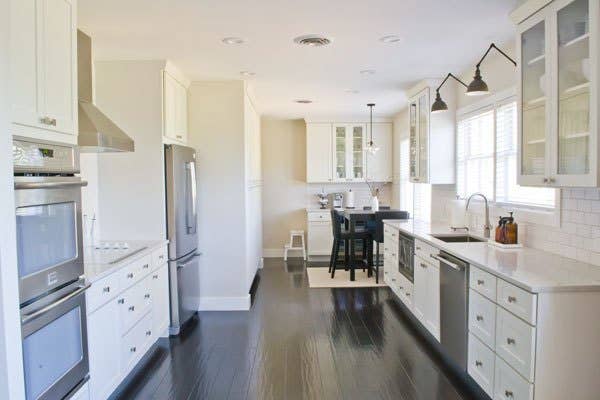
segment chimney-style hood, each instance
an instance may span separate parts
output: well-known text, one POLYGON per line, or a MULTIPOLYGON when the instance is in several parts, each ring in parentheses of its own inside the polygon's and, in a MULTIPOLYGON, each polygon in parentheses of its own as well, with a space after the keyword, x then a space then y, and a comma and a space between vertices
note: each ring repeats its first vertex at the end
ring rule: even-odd
POLYGON ((130 152, 134 151, 134 141, 97 107, 93 102, 92 44, 91 37, 78 30, 77 42, 78 58, 78 91, 79 97, 78 108, 79 128, 78 143, 81 152, 101 153, 104 152, 130 152))

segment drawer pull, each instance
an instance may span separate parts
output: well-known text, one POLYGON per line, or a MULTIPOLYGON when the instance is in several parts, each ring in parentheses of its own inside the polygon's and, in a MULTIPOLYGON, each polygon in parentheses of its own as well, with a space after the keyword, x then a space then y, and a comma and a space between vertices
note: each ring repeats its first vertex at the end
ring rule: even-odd
POLYGON ((515 339, 511 338, 507 338, 507 344, 512 345, 510 344, 515 344, 515 342, 516 344, 515 339))
POLYGON ((132 273, 128 273, 127 276, 128 280, 129 279, 133 278, 134 274, 132 273))
POLYGON ((507 299, 509 303, 515 303, 517 301, 516 297, 512 296, 508 296, 508 298, 507 299))
POLYGON ((423 263, 420 264, 422 268, 427 268, 427 265, 423 263))
POLYGON ((483 365, 481 361, 477 360, 475 362, 476 367, 481 367, 483 365))
POLYGON ((144 264, 143 267, 143 269, 148 269, 149 265, 150 264, 144 264))
POLYGON ((417 246, 416 247, 417 250, 421 250, 421 247, 417 246))
POLYGON ((477 280, 477 284, 479 285, 483 285, 484 284, 484 280, 477 280))
POLYGON ((176 135, 177 140, 178 139, 182 139, 182 135, 176 135))
POLYGON ((147 299, 151 298, 150 297, 150 294, 145 294, 144 298, 147 299))
POLYGON ((152 332, 149 330, 147 331, 146 332, 146 336, 150 336, 152 332))
POLYGON ((110 291, 110 287, 108 286, 106 287, 104 287, 103 290, 104 293, 109 293, 110 291))
POLYGON ((394 278, 392 278, 392 282, 396 282, 396 279, 394 278))
POLYGON ((56 119, 46 116, 42 118, 41 117, 40 122, 43 124, 52 126, 56 126, 57 122, 57 120, 56 119))
POLYGON ((135 311, 135 306, 130 306, 128 310, 131 312, 135 311))
POLYGON ((135 353, 137 349, 136 348, 135 346, 130 348, 130 352, 135 353))
POLYGON ((157 257, 161 260, 164 259, 164 255, 159 255, 159 257, 157 257))
POLYGON ((482 315, 477 315, 476 317, 477 321, 483 321, 483 319, 484 319, 482 315))
POLYGON ((122 298, 118 300, 118 304, 124 304, 125 300, 126 299, 122 298))
POLYGON ((153 274, 153 279, 158 279, 158 275, 156 273, 154 276, 153 274))
POLYGON ((410 294, 411 293, 407 292, 405 293, 407 297, 410 297, 410 294))
POLYGON ((508 390, 505 390, 505 397, 510 398, 508 397, 513 398, 514 398, 513 392, 508 390))

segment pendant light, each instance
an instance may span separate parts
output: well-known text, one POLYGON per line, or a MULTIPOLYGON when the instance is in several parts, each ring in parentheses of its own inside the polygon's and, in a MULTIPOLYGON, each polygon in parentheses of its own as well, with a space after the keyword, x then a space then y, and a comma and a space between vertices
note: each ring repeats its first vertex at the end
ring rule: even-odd
POLYGON ((487 56, 493 47, 495 49, 507 59, 516 67, 517 63, 510 57, 493 43, 492 43, 487 50, 484 55, 476 66, 476 71, 472 82, 468 85, 467 89, 466 94, 470 96, 474 96, 483 95, 489 93, 489 89, 486 83, 482 78, 480 70, 480 66, 483 61, 487 56))
POLYGON ((457 81, 461 84, 466 88, 467 86, 465 83, 451 73, 448 73, 446 77, 436 89, 436 98, 431 108, 431 113, 437 113, 448 110, 448 106, 442 99, 439 92, 441 88, 445 83, 451 77, 457 81))
POLYGON ((372 155, 374 155, 378 152, 379 148, 379 147, 374 144, 373 139, 373 108, 375 105, 374 103, 370 103, 366 105, 370 108, 370 139, 368 145, 367 143, 366 151, 372 155))

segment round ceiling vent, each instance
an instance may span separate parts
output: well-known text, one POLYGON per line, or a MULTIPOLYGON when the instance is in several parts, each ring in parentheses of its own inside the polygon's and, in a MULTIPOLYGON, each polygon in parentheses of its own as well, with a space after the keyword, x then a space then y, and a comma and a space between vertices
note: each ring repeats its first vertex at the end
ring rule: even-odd
POLYGON ((312 35, 307 35, 296 37, 294 40, 294 42, 300 45, 315 47, 320 47, 325 46, 331 43, 331 39, 324 37, 325 36, 310 34, 312 35))

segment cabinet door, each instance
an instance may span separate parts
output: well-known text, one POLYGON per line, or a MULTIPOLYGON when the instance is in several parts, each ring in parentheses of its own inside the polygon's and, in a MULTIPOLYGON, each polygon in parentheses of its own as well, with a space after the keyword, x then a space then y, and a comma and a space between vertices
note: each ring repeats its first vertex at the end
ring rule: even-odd
MULTIPOLYGON (((373 129, 372 136, 374 144, 379 148, 378 152, 373 154, 366 152, 366 161, 367 177, 370 181, 381 182, 392 182, 392 153, 393 149, 392 142, 392 125, 388 123, 373 123, 373 129)), ((367 141, 371 137, 370 126, 369 124, 367 127, 367 141)))
POLYGON ((350 164, 348 168, 351 173, 350 179, 353 181, 364 181, 365 177, 365 167, 366 163, 365 158, 366 130, 366 126, 362 124, 358 125, 351 125, 349 128, 349 138, 350 142, 349 147, 351 151, 347 157, 350 164))
POLYGON ((116 298, 87 316, 88 330, 88 343, 90 378, 90 396, 92 400, 103 400, 107 398, 119 384, 121 379, 120 353, 121 345, 121 341, 120 324, 116 323, 115 319, 119 312, 116 298))
POLYGON ((417 182, 419 178, 418 163, 418 126, 417 115, 418 103, 415 101, 411 101, 409 105, 409 175, 411 182, 417 182))
POLYGON ((163 120, 164 128, 164 136, 176 140, 177 132, 176 122, 177 114, 177 82, 166 72, 164 72, 163 76, 164 94, 163 102, 164 110, 163 120))
MULTIPOLYGON (((595 131, 596 123, 592 124, 591 103, 598 101, 590 95, 597 96, 597 90, 590 91, 592 80, 595 84, 596 80, 592 75, 598 67, 593 65, 598 55, 597 37, 590 28, 590 13, 592 6, 598 16, 598 1, 580 0, 562 0, 555 3, 557 10, 555 16, 556 20, 553 24, 557 30, 552 34, 553 48, 557 48, 555 56, 557 76, 558 94, 552 123, 557 125, 557 138, 552 141, 557 147, 552 152, 556 157, 551 165, 552 169, 549 179, 555 180, 552 184, 558 186, 596 186, 597 152, 592 149, 597 148, 597 134, 592 138, 590 134, 595 131)), ((595 27, 599 21, 595 21, 595 27)))
POLYGON ((439 268, 431 264, 430 263, 427 269, 428 275, 428 291, 429 295, 428 298, 428 311, 426 317, 426 323, 427 327, 434 337, 439 341, 440 339, 440 281, 439 268))
POLYGON ((352 176, 348 173, 348 160, 347 131, 348 127, 345 125, 333 125, 333 142, 334 150, 333 154, 334 174, 334 181, 345 181, 352 176))
POLYGON ((309 123, 306 128, 307 142, 306 146, 307 158, 307 182, 327 182, 332 181, 332 151, 331 144, 332 132, 331 124, 323 123, 309 123))
POLYGON ((413 307, 413 311, 415 315, 424 326, 426 326, 426 316, 428 312, 429 304, 429 292, 428 273, 427 269, 430 268, 427 263, 422 260, 418 257, 414 257, 414 284, 413 288, 414 294, 413 307))
POLYGON ((419 95, 418 102, 418 161, 419 165, 418 170, 418 181, 422 183, 429 181, 429 118, 430 114, 429 101, 429 89, 427 89, 419 95))
POLYGON ((175 139, 183 142, 187 142, 187 91, 185 87, 176 81, 175 82, 175 139))
POLYGON ((308 227, 308 255, 330 255, 331 253, 333 242, 333 236, 331 222, 309 222, 308 227))
POLYGON ((550 63, 552 51, 546 38, 549 27, 546 18, 546 12, 541 12, 520 27, 520 37, 517 43, 520 60, 518 64, 520 69, 519 98, 520 123, 519 130, 520 143, 519 150, 519 185, 545 185, 548 180, 548 156, 551 152, 549 118, 551 111, 551 107, 549 99, 551 94, 552 78, 550 63))
POLYGON ((74 7, 70 0, 44 0, 38 2, 39 23, 38 28, 38 59, 39 67, 43 74, 38 92, 44 113, 42 120, 48 129, 71 134, 75 134, 77 82, 76 77, 76 29, 74 7))
POLYGON ((152 289, 152 310, 153 332, 154 338, 157 338, 165 333, 168 327, 170 318, 169 311, 169 297, 168 274, 168 268, 166 264, 153 272, 151 281, 152 289))

